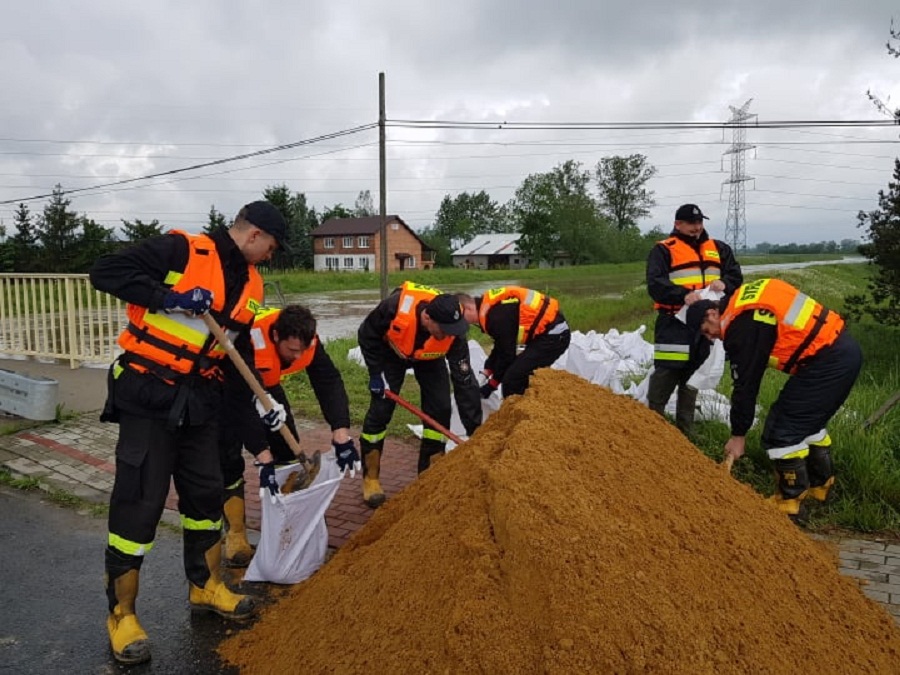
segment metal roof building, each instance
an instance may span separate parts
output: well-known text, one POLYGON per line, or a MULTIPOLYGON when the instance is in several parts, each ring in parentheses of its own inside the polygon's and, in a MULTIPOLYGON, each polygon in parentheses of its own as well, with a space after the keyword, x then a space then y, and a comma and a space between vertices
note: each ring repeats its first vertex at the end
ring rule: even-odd
POLYGON ((518 242, 521 235, 517 233, 495 233, 478 235, 468 243, 452 253, 453 266, 473 269, 519 269, 527 267, 529 261, 518 251, 518 242))

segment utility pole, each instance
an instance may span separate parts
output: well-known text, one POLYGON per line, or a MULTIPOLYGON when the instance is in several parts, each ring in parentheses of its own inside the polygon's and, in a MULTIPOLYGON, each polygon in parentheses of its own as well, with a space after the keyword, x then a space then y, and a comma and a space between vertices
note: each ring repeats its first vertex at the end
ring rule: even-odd
POLYGON ((386 187, 386 134, 385 77, 383 71, 379 75, 379 163, 380 221, 381 297, 383 301, 388 295, 388 255, 387 232, 386 187))
POLYGON ((735 252, 746 250, 747 243, 745 199, 745 191, 744 184, 754 178, 745 174, 745 152, 756 147, 745 142, 747 121, 758 116, 747 111, 753 99, 749 99, 739 108, 729 106, 733 116, 727 123, 733 126, 732 146, 723 154, 731 155, 730 160, 731 173, 729 180, 723 181, 723 185, 729 185, 729 201, 724 241, 729 244, 735 252))

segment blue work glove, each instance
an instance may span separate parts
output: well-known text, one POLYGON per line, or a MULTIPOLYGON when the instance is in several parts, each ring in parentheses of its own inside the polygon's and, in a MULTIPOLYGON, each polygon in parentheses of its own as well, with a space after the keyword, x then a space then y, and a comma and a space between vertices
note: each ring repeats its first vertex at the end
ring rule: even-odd
POLYGON ((267 396, 270 409, 267 411, 258 397, 254 397, 254 402, 258 413, 263 423, 270 432, 278 432, 286 421, 287 417, 286 409, 269 394, 267 396))
POLYGON ((385 390, 385 384, 384 379, 381 373, 377 373, 379 374, 370 376, 369 385, 369 389, 372 395, 383 399, 385 390))
POLYGON ((274 461, 267 463, 257 463, 259 470, 260 498, 264 497, 266 490, 270 493, 270 499, 273 504, 277 501, 276 495, 280 494, 280 489, 276 478, 274 461))
POLYGON ((352 438, 342 443, 332 441, 332 445, 335 453, 339 470, 346 474, 348 471, 351 478, 355 477, 357 471, 361 471, 361 462, 360 457, 352 439, 352 438))
POLYGON ((163 308, 166 313, 179 312, 196 315, 201 315, 209 311, 213 300, 213 295, 211 291, 200 287, 196 287, 185 292, 168 291, 163 300, 163 308))

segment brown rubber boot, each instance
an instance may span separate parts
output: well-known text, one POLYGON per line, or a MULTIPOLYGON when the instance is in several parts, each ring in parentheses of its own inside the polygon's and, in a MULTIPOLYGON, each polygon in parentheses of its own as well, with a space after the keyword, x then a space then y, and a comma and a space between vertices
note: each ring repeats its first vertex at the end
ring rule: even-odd
POLYGON ((365 450, 362 456, 363 470, 363 501, 371 508, 379 508, 387 499, 379 482, 380 470, 381 449, 376 449, 365 450))
POLYGON ((131 569, 112 580, 107 582, 107 592, 110 602, 115 602, 107 620, 107 625, 111 648, 116 661, 125 664, 135 664, 147 661, 151 658, 149 638, 137 619, 135 612, 135 604, 139 586, 139 570, 131 569))
POLYGON ((218 543, 206 550, 205 557, 210 576, 202 588, 192 582, 189 583, 189 600, 192 611, 212 611, 228 619, 243 620, 249 618, 256 612, 255 601, 250 596, 236 594, 231 591, 221 579, 220 569, 222 548, 218 543))
POLYGON ((245 522, 245 501, 243 495, 235 495, 228 498, 225 502, 223 509, 225 524, 224 551, 224 563, 227 568, 240 568, 247 567, 252 559, 254 551, 247 538, 245 522))

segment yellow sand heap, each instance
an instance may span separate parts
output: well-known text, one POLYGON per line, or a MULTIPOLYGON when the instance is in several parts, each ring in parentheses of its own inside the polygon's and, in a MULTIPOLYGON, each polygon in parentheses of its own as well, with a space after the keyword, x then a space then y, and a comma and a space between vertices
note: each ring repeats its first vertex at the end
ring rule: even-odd
POLYGON ((509 399, 466 444, 446 456, 383 508, 317 573, 267 610, 253 627, 230 638, 221 648, 222 656, 243 672, 380 673, 900 673, 900 633, 887 613, 837 572, 833 556, 757 495, 695 449, 678 431, 640 404, 562 371, 539 371, 526 395, 509 399))

